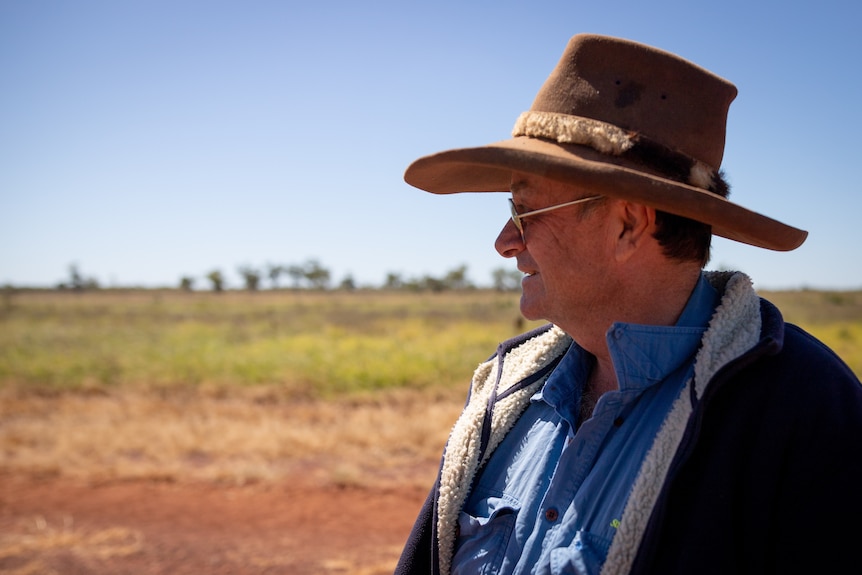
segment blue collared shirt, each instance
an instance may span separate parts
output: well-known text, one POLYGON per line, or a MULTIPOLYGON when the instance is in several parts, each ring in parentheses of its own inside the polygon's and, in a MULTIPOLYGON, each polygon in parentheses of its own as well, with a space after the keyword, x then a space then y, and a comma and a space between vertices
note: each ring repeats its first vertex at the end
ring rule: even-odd
POLYGON ((452 566, 452 573, 553 574, 565 573, 598 574, 601 568, 641 463, 668 411, 693 371, 693 362, 706 326, 718 302, 718 293, 701 277, 675 327, 614 323, 606 337, 619 388, 600 397, 591 417, 578 426, 581 392, 594 363, 594 357, 574 343, 509 434, 497 448, 476 482, 459 518, 459 534, 452 566))

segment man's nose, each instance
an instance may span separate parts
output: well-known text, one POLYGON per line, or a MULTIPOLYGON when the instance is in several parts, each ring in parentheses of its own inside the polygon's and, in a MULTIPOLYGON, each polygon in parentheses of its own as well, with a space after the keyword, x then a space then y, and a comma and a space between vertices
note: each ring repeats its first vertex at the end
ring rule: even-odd
POLYGON ((524 238, 511 219, 509 219, 500 232, 495 242, 495 248, 501 256, 508 258, 514 257, 519 253, 525 249, 525 245, 524 238))

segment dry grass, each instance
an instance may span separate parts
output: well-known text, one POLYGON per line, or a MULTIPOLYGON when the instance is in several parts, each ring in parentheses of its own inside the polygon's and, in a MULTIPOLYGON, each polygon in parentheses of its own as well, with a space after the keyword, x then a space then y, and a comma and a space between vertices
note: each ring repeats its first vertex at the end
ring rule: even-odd
POLYGON ((10 570, 3 572, 12 575, 37 575, 60 574, 39 558, 47 554, 69 553, 84 561, 93 560, 103 561, 135 554, 141 550, 144 544, 142 534, 135 530, 118 527, 94 530, 89 530, 76 527, 71 518, 66 518, 63 525, 57 526, 49 524, 44 517, 38 516, 8 533, 0 535, 0 563, 22 557, 28 558, 10 570))
POLYGON ((284 402, 264 390, 248 390, 227 396, 188 391, 165 394, 137 391, 113 391, 90 395, 63 393, 46 396, 7 391, 0 395, 0 470, 39 476, 62 476, 94 481, 142 479, 166 481, 205 481, 238 484, 276 482, 290 476, 318 482, 355 484, 387 482, 430 484, 448 431, 460 408, 459 396, 402 390, 339 401, 284 402))
MULTIPOLYGON (((235 486, 261 486, 264 490, 289 481, 293 487, 358 486, 378 490, 390 487, 427 489, 433 482, 444 441, 461 405, 461 394, 440 395, 426 391, 396 390, 335 401, 290 401, 265 388, 236 390, 229 395, 184 389, 162 392, 135 390, 113 390, 88 394, 67 392, 44 395, 8 390, 0 391, 0 472, 32 477, 56 476, 95 485, 123 481, 148 481, 235 486)), ((83 566, 90 573, 110 573, 112 565, 134 562, 158 552, 158 543, 135 527, 139 524, 76 525, 72 517, 53 518, 53 524, 41 516, 27 515, 0 530, 0 571, 12 575, 61 575, 67 565, 83 566)), ((281 552, 270 540, 235 540, 218 558, 220 565, 241 566, 246 573, 291 572, 297 558, 281 552)), ((320 573, 367 575, 391 574, 401 546, 379 548, 372 546, 356 556, 344 548, 332 549, 330 557, 320 559, 320 573)), ((189 553, 188 561, 206 566, 207 557, 189 553)))
MULTIPOLYGON (((107 481, 135 479, 221 482, 235 484, 278 481, 296 474, 314 481, 354 484, 386 481, 430 483, 447 434, 460 408, 471 367, 501 339, 529 326, 512 323, 517 297, 489 292, 441 294, 360 293, 352 294, 281 293, 240 294, 120 293, 57 294, 36 292, 7 296, 0 314, 0 471, 107 481), (190 358, 197 358, 199 377, 188 378, 190 358), (64 383, 42 385, 40 372, 64 383), (272 364, 270 375, 258 377, 258 366, 272 364), (106 377, 94 377, 91 369, 113 369, 106 377)), ((856 373, 862 373, 862 292, 798 292, 768 292, 790 320, 801 324, 838 351, 856 373)))

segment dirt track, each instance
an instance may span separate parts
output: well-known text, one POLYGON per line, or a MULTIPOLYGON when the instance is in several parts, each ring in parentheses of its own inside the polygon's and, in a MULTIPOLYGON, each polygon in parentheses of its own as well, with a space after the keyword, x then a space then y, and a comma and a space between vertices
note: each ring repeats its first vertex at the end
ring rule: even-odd
POLYGON ((330 574, 373 575, 390 573, 426 492, 418 487, 385 487, 380 489, 292 484, 235 487, 138 481, 91 485, 57 478, 35 479, 0 473, 0 572, 19 575, 136 574, 233 574, 330 574))

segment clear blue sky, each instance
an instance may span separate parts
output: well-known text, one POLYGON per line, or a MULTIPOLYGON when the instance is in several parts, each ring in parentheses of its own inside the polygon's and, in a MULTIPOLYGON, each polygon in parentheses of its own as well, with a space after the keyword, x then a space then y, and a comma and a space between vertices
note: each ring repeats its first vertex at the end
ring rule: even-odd
POLYGON ((713 265, 747 270, 759 288, 862 288, 859 223, 862 212, 862 184, 854 172, 862 159, 861 4, 852 0, 807 2, 733 0, 716 2, 622 0, 609 3, 568 0, 389 2, 3 0, 0 4, 0 284, 51 286, 67 278, 70 263, 103 285, 175 286, 183 275, 194 276, 202 289, 206 272, 220 268, 234 288, 239 286, 238 265, 299 264, 314 257, 332 271, 334 283, 350 273, 361 284, 380 284, 389 271, 408 277, 436 275, 466 264, 472 281, 486 285, 494 268, 515 266, 495 253, 492 242, 508 214, 503 194, 431 195, 411 188, 401 179, 406 166, 419 156, 449 148, 484 144, 507 137, 519 113, 527 109, 571 36, 582 31, 622 36, 673 51, 736 83, 741 93, 730 109, 725 167, 736 202, 810 231, 808 242, 795 252, 777 253, 716 239, 713 265))

